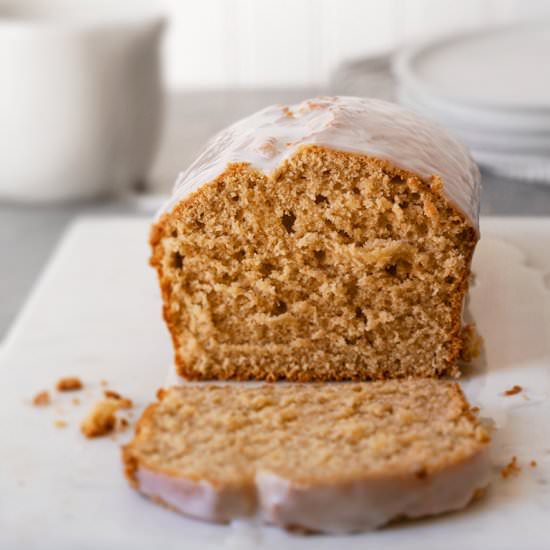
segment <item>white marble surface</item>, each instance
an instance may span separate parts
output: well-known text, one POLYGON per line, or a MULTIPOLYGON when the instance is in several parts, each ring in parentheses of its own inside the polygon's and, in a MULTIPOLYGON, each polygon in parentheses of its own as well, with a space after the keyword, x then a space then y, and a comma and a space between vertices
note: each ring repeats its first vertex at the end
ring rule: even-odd
POLYGON ((156 387, 164 382, 171 360, 170 342, 160 318, 160 302, 153 271, 146 266, 148 221, 144 219, 115 218, 82 220, 71 228, 0 350, 0 367, 3 379, 0 389, 0 457, 0 549, 29 549, 118 548, 147 549, 157 546, 167 549, 328 548, 483 549, 550 549, 547 519, 550 513, 550 243, 550 222, 538 219, 482 218, 482 238, 473 264, 477 276, 470 307, 486 340, 486 353, 461 381, 473 403, 480 406, 482 417, 492 417, 496 426, 493 451, 494 479, 487 497, 460 513, 394 525, 377 532, 344 537, 294 535, 240 521, 230 526, 209 525, 184 518, 146 501, 129 488, 122 475, 118 447, 130 434, 93 441, 85 440, 78 431, 78 422, 101 392, 99 381, 105 377, 112 388, 134 399, 140 408, 153 399, 156 387), (39 390, 51 388, 59 377, 71 374, 80 376, 86 384, 79 406, 71 404, 71 394, 54 394, 52 406, 41 409, 30 406, 30 398, 39 390), (516 454, 523 471, 516 477, 502 479, 498 472, 516 454), (518 383, 525 391, 507 398, 502 393, 518 383), (65 419, 69 426, 60 430, 53 426, 54 419, 65 419), (533 458, 539 464, 534 469, 528 465, 533 458))

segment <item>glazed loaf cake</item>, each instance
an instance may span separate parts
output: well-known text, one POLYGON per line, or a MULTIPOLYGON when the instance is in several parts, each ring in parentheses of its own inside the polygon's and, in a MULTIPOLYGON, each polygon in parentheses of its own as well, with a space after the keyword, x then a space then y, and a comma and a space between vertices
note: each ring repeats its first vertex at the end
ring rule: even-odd
POLYGON ((190 379, 251 379, 309 381, 383 379, 395 377, 457 375, 455 362, 463 346, 461 320, 473 251, 478 238, 479 173, 468 152, 442 129, 393 104, 377 100, 346 97, 323 97, 292 106, 271 106, 220 132, 176 183, 171 200, 160 214, 151 232, 152 265, 157 269, 164 303, 164 315, 173 339, 178 373, 190 379))
POLYGON ((138 423, 135 438, 122 450, 127 476, 137 490, 174 510, 199 519, 217 522, 258 515, 266 522, 284 527, 327 532, 351 532, 375 528, 397 518, 415 518, 463 508, 488 482, 488 436, 471 411, 457 383, 425 379, 363 383, 311 385, 278 384, 259 386, 180 386, 161 392, 159 401, 148 408, 138 423))

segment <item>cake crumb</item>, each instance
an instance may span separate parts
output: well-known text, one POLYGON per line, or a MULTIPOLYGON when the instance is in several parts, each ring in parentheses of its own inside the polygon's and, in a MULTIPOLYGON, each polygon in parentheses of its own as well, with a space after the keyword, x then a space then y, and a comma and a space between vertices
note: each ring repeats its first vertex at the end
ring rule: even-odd
POLYGON ((120 404, 120 408, 129 409, 133 407, 133 403, 131 399, 121 396, 118 392, 111 390, 104 390, 104 394, 107 399, 111 399, 118 400, 120 404))
POLYGON ((518 385, 514 385, 513 387, 505 391, 504 394, 506 396, 510 396, 515 395, 523 391, 523 390, 522 386, 518 385))
POLYGON ((530 466, 533 468, 537 467, 537 461, 533 459, 533 460, 530 461, 530 466))
POLYGON ((480 356, 483 346, 483 339, 477 331, 474 323, 469 323, 462 328, 461 337, 462 345, 460 353, 460 359, 467 363, 480 356))
POLYGON ((484 427, 480 425, 476 428, 475 432, 475 436, 478 441, 482 443, 486 443, 490 441, 491 439, 489 433, 484 427))
POLYGON ((35 395, 31 403, 35 406, 46 406, 50 404, 51 400, 49 392, 46 390, 40 392, 35 395))
POLYGON ((61 429, 66 427, 67 426, 67 422, 64 420, 60 419, 56 419, 54 422, 54 426, 57 428, 61 429))
POLYGON ((100 385, 103 387, 106 387, 108 384, 107 380, 103 379, 100 381, 100 385))
POLYGON ((61 392, 75 391, 83 389, 83 385, 79 377, 65 377, 60 379, 59 379, 56 385, 56 389, 61 392))
POLYGON ((471 408, 471 412, 475 414, 479 413, 480 412, 480 408, 479 406, 475 406, 471 408))
POLYGON ((80 405, 80 399, 76 397, 72 399, 72 404, 76 406, 79 405, 80 405))
POLYGON ((90 412, 81 425, 81 432, 88 438, 93 438, 103 436, 112 432, 115 428, 117 420, 115 414, 121 408, 121 400, 109 398, 100 401, 95 404, 90 412))
POLYGON ((504 480, 512 476, 517 476, 522 471, 518 464, 516 456, 513 456, 511 460, 501 471, 501 476, 504 480))
POLYGON ((161 387, 157 389, 156 396, 158 400, 162 400, 165 396, 167 392, 167 390, 166 389, 161 387))

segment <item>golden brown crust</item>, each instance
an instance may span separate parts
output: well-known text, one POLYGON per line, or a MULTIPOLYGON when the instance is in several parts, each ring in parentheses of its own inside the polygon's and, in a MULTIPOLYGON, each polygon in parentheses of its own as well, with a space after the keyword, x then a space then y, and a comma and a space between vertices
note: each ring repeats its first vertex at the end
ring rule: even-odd
MULTIPOLYGON (((163 270, 162 261, 163 255, 162 242, 174 220, 178 219, 189 208, 212 188, 221 191, 229 178, 251 170, 247 163, 228 164, 228 168, 214 180, 205 184, 177 204, 172 211, 163 215, 151 228, 150 241, 152 248, 151 265, 156 269, 160 285, 163 302, 163 316, 167 325, 174 345, 176 369, 180 375, 190 380, 203 380, 212 379, 212 375, 198 370, 187 364, 180 351, 182 337, 170 312, 172 285, 171 280, 163 270)), ((468 250, 466 262, 469 268, 478 235, 469 221, 459 209, 443 196, 443 185, 440 179, 435 175, 431 181, 424 181, 413 173, 400 169, 388 161, 356 153, 336 151, 327 147, 308 145, 298 149, 294 156, 299 155, 301 151, 326 152, 341 160, 350 157, 358 158, 382 170, 390 176, 402 178, 410 185, 424 190, 429 189, 435 196, 442 197, 455 216, 462 221, 464 226, 463 237, 468 250)), ((332 371, 329 378, 325 372, 294 369, 290 375, 287 371, 256 370, 228 368, 217 372, 215 378, 222 380, 242 380, 261 379, 272 382, 277 380, 284 379, 300 382, 357 380, 374 379, 384 379, 395 376, 400 376, 382 370, 367 375, 359 370, 356 376, 347 372, 332 371)), ((424 375, 436 377, 446 375, 457 377, 460 373, 456 364, 464 345, 462 334, 462 313, 464 298, 468 290, 469 276, 469 269, 461 273, 456 292, 451 299, 452 327, 448 335, 448 355, 444 362, 444 366, 424 375)), ((439 214, 433 203, 428 202, 424 204, 425 215, 437 224, 439 214)), ((272 177, 276 181, 286 169, 288 160, 275 173, 272 177)))
POLYGON ((137 458, 133 454, 131 445, 128 444, 121 447, 121 452, 124 471, 126 477, 129 482, 134 488, 138 489, 138 484, 136 474, 138 467, 138 462, 137 458))
POLYGON ((460 359, 468 363, 480 356, 483 346, 483 337, 478 333, 474 323, 468 323, 462 328, 461 337, 462 344, 460 354, 460 359))
POLYGON ((134 444, 137 440, 143 427, 150 423, 158 404, 163 398, 165 394, 160 391, 157 394, 158 402, 150 404, 144 411, 135 426, 135 435, 133 441, 121 447, 122 458, 125 476, 133 487, 137 488, 138 483, 136 475, 139 464, 139 462, 133 451, 134 444))

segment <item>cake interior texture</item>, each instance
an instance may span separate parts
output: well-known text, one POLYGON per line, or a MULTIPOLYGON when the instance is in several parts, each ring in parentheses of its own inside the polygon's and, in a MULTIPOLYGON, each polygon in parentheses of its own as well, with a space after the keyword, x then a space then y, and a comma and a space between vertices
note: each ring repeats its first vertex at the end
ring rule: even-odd
POLYGON ((164 315, 173 337, 178 373, 190 379, 355 380, 438 376, 457 373, 455 362, 462 348, 461 325, 462 304, 467 290, 471 258, 477 239, 476 230, 442 193, 443 182, 435 176, 427 182, 386 162, 360 154, 346 153, 315 145, 302 146, 270 177, 244 163, 230 165, 221 175, 181 201, 153 227, 151 238, 153 249, 152 264, 157 268, 164 299, 164 315))
POLYGON ((134 441, 124 451, 128 476, 133 480, 138 466, 170 476, 208 482, 215 487, 253 487, 257 472, 268 472, 298 485, 330 485, 377 478, 387 479, 393 476, 410 476, 423 479, 469 460, 487 445, 488 436, 469 408, 457 383, 425 379, 383 382, 340 384, 240 386, 179 386, 168 390, 157 403, 147 410, 139 423, 134 441))

